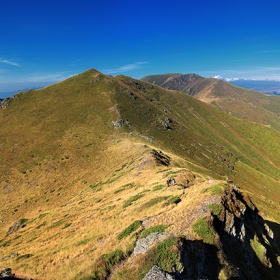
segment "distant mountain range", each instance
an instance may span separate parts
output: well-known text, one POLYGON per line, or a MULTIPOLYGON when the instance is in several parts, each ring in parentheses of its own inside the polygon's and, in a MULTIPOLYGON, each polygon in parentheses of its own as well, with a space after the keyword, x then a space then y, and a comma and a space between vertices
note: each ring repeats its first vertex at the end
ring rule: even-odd
MULTIPOLYGON (((228 78, 224 78, 219 75, 216 76, 212 78, 214 78, 227 82, 240 87, 256 91, 262 92, 267 94, 280 95, 280 80, 258 80, 250 79, 228 78)), ((34 87, 34 84, 33 86, 7 92, 8 91, 3 91, 3 93, 0 89, 0 100, 9 97, 11 97, 18 92, 23 91, 25 91, 35 89, 39 89, 45 86, 49 85, 49 83, 45 83, 47 84, 43 86, 34 87)), ((174 78, 176 77, 183 76, 183 74, 179 73, 167 73, 169 74, 154 75, 150 75, 146 77, 160 76, 160 78, 163 82, 172 77, 174 78)), ((156 83, 158 84, 161 82, 159 81, 156 83)), ((143 79, 145 80, 145 76, 143 79)))
POLYGON ((280 95, 280 81, 278 80, 262 80, 248 79, 228 78, 223 78, 219 75, 214 77, 215 78, 228 82, 237 86, 253 90, 262 92, 267 94, 271 94, 280 95))

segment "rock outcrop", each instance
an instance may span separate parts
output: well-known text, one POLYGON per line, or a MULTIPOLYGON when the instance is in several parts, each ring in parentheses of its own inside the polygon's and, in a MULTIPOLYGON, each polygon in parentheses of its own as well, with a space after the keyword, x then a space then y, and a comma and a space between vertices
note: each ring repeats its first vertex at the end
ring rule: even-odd
POLYGON ((146 238, 142 238, 138 240, 137 239, 136 245, 134 249, 133 254, 136 255, 147 252, 150 247, 156 243, 159 243, 171 235, 167 233, 163 233, 153 232, 154 233, 150 233, 146 238))
POLYGON ((163 271, 161 268, 155 265, 151 268, 151 269, 142 280, 173 280, 176 278, 174 277, 168 273, 163 271))
POLYGON ((221 198, 221 203, 222 209, 219 214, 215 215, 212 213, 207 219, 207 223, 214 236, 214 245, 206 244, 199 240, 192 241, 184 239, 180 250, 182 264, 184 268, 181 274, 184 279, 246 279, 250 280, 261 279, 279 279, 280 272, 279 259, 279 249, 276 242, 272 228, 275 228, 272 222, 265 221, 260 215, 258 210, 248 195, 242 194, 236 186, 231 185, 226 188, 221 198))

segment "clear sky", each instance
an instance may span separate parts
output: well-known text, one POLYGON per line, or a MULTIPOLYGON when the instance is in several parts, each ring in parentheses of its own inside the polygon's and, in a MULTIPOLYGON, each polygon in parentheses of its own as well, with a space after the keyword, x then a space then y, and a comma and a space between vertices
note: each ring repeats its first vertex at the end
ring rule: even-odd
POLYGON ((0 0, 0 98, 5 96, 4 92, 45 85, 59 81, 93 67, 103 73, 112 75, 123 74, 137 78, 152 74, 177 72, 185 74, 195 73, 205 77, 221 76, 225 78, 233 78, 280 79, 280 0, 238 0, 234 1, 226 0, 199 1, 177 0, 144 0, 140 1, 128 0, 117 1, 75 0, 19 0, 0 0))

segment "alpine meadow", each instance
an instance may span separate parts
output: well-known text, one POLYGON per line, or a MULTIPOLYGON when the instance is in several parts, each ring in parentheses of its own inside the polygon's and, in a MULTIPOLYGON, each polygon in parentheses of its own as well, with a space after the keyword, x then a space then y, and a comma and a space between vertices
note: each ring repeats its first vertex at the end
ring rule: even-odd
POLYGON ((235 86, 220 80, 195 75, 170 74, 146 76, 140 80, 121 75, 111 76, 90 68, 85 72, 44 88, 20 92, 0 102, 0 223, 0 255, 2 267, 11 268, 17 279, 53 280, 57 279, 74 280, 104 279, 117 280, 134 279, 280 279, 280 97, 269 95, 235 86))

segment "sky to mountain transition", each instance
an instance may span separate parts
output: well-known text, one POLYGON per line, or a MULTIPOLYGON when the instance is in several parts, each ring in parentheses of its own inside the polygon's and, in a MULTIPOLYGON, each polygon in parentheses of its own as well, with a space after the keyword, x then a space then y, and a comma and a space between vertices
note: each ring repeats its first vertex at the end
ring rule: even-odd
POLYGON ((6 97, 4 93, 27 88, 37 87, 56 82, 91 68, 95 68, 103 73, 113 75, 122 74, 137 78, 150 74, 171 73, 195 73, 205 77, 221 76, 227 78, 272 79, 280 79, 280 0, 238 0, 234 1, 226 0, 202 0, 198 1, 180 0, 144 0, 140 1, 126 0, 119 1, 115 0, 100 1, 94 0, 41 0, 0 0, 0 98, 6 97))

